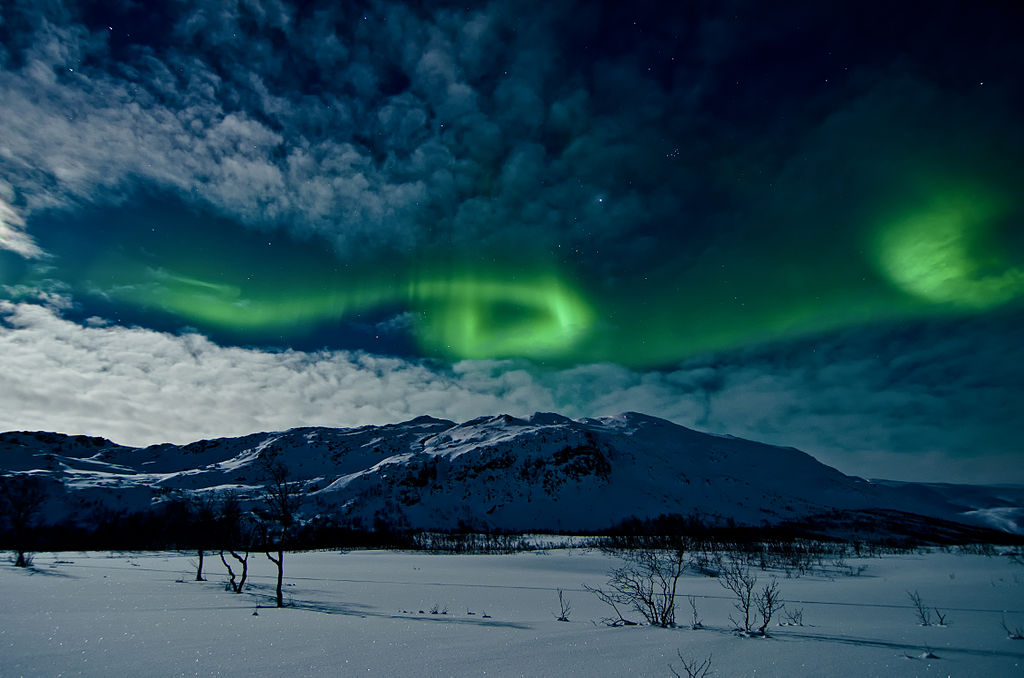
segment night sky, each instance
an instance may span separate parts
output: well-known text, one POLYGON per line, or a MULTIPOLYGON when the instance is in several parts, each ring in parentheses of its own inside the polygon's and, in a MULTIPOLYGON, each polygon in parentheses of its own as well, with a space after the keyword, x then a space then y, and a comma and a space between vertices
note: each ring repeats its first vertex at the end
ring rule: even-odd
POLYGON ((705 430, 799 447, 846 472, 870 477, 973 482, 1024 482, 1024 23, 1013 3, 732 2, 354 3, 197 0, 77 3, 12 1, 0 3, 0 429, 44 429, 106 436, 126 444, 180 441, 304 425, 386 424, 424 414, 453 418, 552 410, 576 417, 641 411, 705 430))

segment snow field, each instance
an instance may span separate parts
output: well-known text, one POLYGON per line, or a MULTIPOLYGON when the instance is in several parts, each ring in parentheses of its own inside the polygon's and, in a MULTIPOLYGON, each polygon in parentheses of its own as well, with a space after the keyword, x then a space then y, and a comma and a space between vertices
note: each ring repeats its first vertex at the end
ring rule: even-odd
MULTIPOLYGON (((604 585, 607 570, 620 561, 599 552, 581 549, 556 549, 511 555, 437 555, 388 551, 314 552, 286 555, 286 595, 292 606, 280 610, 256 605, 273 605, 273 567, 262 554, 252 554, 252 588, 242 596, 224 592, 225 571, 216 556, 206 558, 207 582, 194 582, 194 553, 39 553, 31 571, 0 565, 0 676, 374 676, 670 676, 670 662, 681 672, 676 650, 689 658, 713 657, 713 676, 1024 676, 1024 641, 1007 640, 999 621, 1024 627, 1024 568, 1003 557, 934 553, 847 560, 850 566, 867 565, 860 576, 777 576, 788 610, 803 609, 804 626, 771 626, 772 639, 740 638, 730 632, 731 599, 716 580, 689 573, 681 581, 677 617, 683 628, 609 628, 597 623, 609 610, 581 587, 604 585), (920 627, 905 592, 918 591, 925 603, 948 614, 948 627, 920 627), (573 607, 569 623, 556 621, 558 588, 562 588, 573 607), (687 595, 695 595, 705 630, 690 630, 687 595)), ((774 573, 758 572, 762 584, 774 573)))

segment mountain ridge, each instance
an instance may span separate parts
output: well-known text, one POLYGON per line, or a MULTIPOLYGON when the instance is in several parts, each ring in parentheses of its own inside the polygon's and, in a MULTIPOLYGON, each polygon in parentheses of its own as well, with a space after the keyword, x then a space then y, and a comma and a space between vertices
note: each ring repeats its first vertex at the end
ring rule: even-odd
POLYGON ((574 420, 556 413, 539 412, 525 418, 502 415, 478 417, 462 423, 425 416, 394 424, 348 428, 306 427, 197 441, 183 445, 123 446, 103 438, 40 432, 0 432, 0 475, 35 475, 51 487, 45 520, 88 522, 89 511, 144 511, 172 496, 230 492, 252 499, 262 491, 261 460, 271 454, 283 461, 303 495, 303 516, 324 518, 361 530, 382 524, 401 529, 543 531, 601 531, 632 519, 649 520, 665 515, 700 516, 707 523, 764 526, 803 520, 832 511, 894 511, 1016 533, 1024 532, 1024 489, 864 480, 844 474, 798 449, 703 432, 638 412, 574 420))

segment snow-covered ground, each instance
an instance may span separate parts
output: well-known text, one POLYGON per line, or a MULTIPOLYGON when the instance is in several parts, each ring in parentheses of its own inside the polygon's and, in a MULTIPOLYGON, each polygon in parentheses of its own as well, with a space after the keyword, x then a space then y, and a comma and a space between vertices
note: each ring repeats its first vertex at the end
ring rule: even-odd
POLYGON ((1024 627, 1024 567, 1005 558, 937 552, 846 561, 851 567, 867 566, 858 577, 805 576, 779 580, 788 610, 802 609, 804 626, 774 626, 769 639, 736 637, 729 629, 730 600, 716 580, 689 574, 680 582, 680 622, 690 622, 686 595, 694 595, 706 629, 612 628, 596 623, 608 610, 581 586, 604 584, 607 570, 619 561, 599 552, 574 548, 508 555, 436 555, 385 551, 291 553, 286 561, 287 609, 257 608, 272 603, 272 566, 263 556, 253 556, 253 588, 243 596, 224 592, 223 568, 215 557, 207 560, 208 582, 194 582, 193 555, 173 553, 40 553, 30 571, 0 564, 0 676, 176 676, 181 675, 368 676, 670 676, 669 663, 684 676, 677 654, 701 660, 711 654, 714 676, 1024 676, 1024 641, 1008 639, 1000 623, 1024 627), (918 591, 925 603, 946 613, 948 626, 919 626, 906 591, 918 591), (557 589, 564 590, 573 607, 569 623, 556 621, 557 589))

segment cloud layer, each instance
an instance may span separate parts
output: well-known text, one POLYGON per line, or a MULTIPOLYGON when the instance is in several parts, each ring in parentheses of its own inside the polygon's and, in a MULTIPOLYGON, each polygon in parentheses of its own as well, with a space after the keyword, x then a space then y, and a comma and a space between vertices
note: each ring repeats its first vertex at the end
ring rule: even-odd
MULTIPOLYGON (((620 67, 610 68, 599 84, 614 98, 627 86, 634 97, 653 98, 646 108, 612 116, 597 111, 584 71, 565 71, 555 34, 562 17, 550 10, 511 16, 495 4, 476 11, 451 10, 419 11, 400 3, 380 3, 360 13, 332 6, 303 12, 281 2, 189 3, 154 10, 148 22, 107 25, 70 6, 14 5, 4 22, 21 30, 0 55, 3 128, 1 178, 13 187, 22 220, 49 208, 68 209, 84 203, 116 204, 141 189, 172 190, 255 226, 282 225, 327 236, 345 255, 378 247, 407 250, 429 243, 504 241, 506 223, 519 224, 521 241, 540 235, 545 244, 583 235, 609 222, 594 202, 637 163, 662 153, 665 142, 645 132, 672 119, 656 105, 665 93, 652 81, 634 79, 620 67), (151 33, 136 41, 131 32, 151 33)), ((610 209, 623 230, 669 208, 647 203, 629 190, 610 209)))
POLYGON ((996 330, 979 346, 975 336, 940 324, 870 337, 841 335, 778 353, 750 353, 682 366, 669 372, 637 372, 604 363, 541 373, 524 363, 468 361, 444 369, 427 363, 346 352, 274 352, 220 347, 196 334, 175 335, 113 326, 84 326, 65 320, 50 306, 0 302, 0 373, 5 376, 0 398, 0 429, 39 429, 106 436, 125 444, 177 442, 305 425, 344 426, 391 423, 426 413, 456 420, 504 412, 522 416, 537 411, 558 411, 574 417, 607 415, 632 410, 661 416, 691 427, 799 447, 848 473, 923 480, 1024 481, 1018 459, 1024 428, 1014 405, 1024 376, 1024 348, 996 330))
MULTIPOLYGON (((998 81, 988 83, 994 99, 965 112, 944 100, 963 89, 939 80, 965 69, 955 58, 933 53, 907 61, 902 24, 913 21, 915 39, 930 45, 948 38, 949 25, 894 14, 892 31, 867 20, 861 28, 878 53, 858 54, 859 41, 835 31, 836 20, 804 6, 789 13, 755 9, 738 24, 731 9, 668 13, 590 3, 550 3, 541 8, 494 2, 474 9, 377 1, 360 11, 334 2, 297 7, 277 0, 189 1, 136 8, 115 2, 102 11, 75 3, 13 2, 0 11, 0 89, 0 187, 24 222, 45 209, 72 210, 83 204, 118 204, 141 191, 168 190, 255 227, 279 226, 326 236, 344 257, 431 247, 532 247, 571 260, 614 248, 618 256, 599 259, 609 272, 627 276, 630 266, 659 254, 665 233, 686 233, 685 261, 698 256, 724 232, 761 229, 764 218, 812 223, 837 212, 835 201, 865 182, 889 182, 907 168, 903 161, 935 146, 935 134, 983 145, 1021 146, 997 112, 1004 103, 998 81), (811 175, 820 189, 799 199, 806 214, 793 214, 788 206, 811 175), (794 70, 783 48, 801 44, 801 70, 794 70), (879 161, 862 168, 865 142, 879 161), (758 207, 735 214, 729 205, 749 202, 758 207), (827 47, 848 53, 818 58, 827 47)), ((966 24, 957 27, 980 67, 991 71, 1001 42, 973 40, 966 24)), ((7 217, 6 248, 30 253, 20 221, 7 217)))

